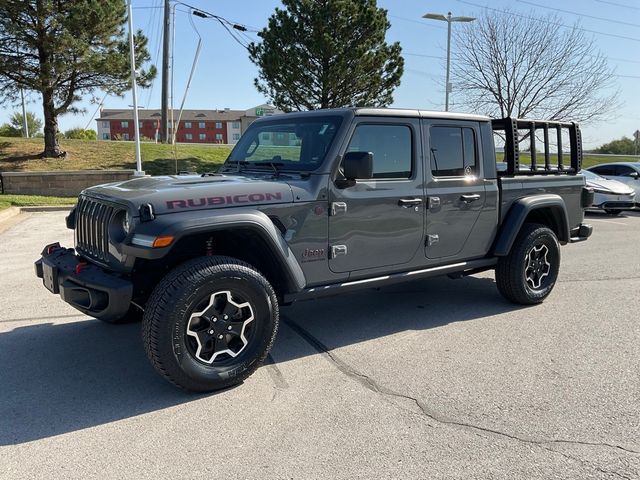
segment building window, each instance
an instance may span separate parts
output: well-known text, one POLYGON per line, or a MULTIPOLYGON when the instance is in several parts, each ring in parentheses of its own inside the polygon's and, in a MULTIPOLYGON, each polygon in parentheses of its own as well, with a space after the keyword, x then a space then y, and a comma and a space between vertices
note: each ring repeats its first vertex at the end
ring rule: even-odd
POLYGON ((219 133, 216 133, 215 138, 218 141, 222 141, 223 139, 223 134, 219 133))
POLYGON ((215 128, 217 129, 221 129, 222 127, 222 122, 216 122, 215 124, 215 128))
POLYGON ((237 122, 232 122, 232 129, 240 129, 240 124, 241 126, 240 122, 239 122, 235 121, 237 122))
POLYGON ((103 140, 109 140, 109 134, 107 133, 103 133, 103 140))
POLYGON ((204 133, 200 133, 199 135, 199 139, 202 140, 206 140, 206 134, 204 133))
POLYGON ((205 129, 205 122, 199 122, 198 125, 199 128, 201 129, 205 129))
POLYGON ((128 121, 121 121, 120 124, 121 128, 128 128, 128 121))
POLYGON ((193 128, 192 127, 192 122, 185 122, 184 127, 184 128, 189 129, 193 128))
POLYGON ((412 136, 410 128, 403 125, 375 125, 359 124, 355 130, 348 147, 348 152, 373 152, 373 178, 410 178, 412 168, 412 136))
POLYGON ((122 139, 125 140, 129 140, 129 134, 127 133, 123 133, 122 135, 122 139))
POLYGON ((192 140, 193 138, 192 134, 190 133, 186 133, 185 135, 185 139, 188 140, 192 140))
POLYGON ((240 139, 240 134, 238 133, 234 133, 232 137, 234 141, 235 140, 236 141, 240 139))
POLYGON ((139 128, 143 128, 144 126, 144 125, 143 121, 139 121, 139 128))
POLYGON ((102 128, 109 128, 109 122, 107 121, 102 121, 102 128))

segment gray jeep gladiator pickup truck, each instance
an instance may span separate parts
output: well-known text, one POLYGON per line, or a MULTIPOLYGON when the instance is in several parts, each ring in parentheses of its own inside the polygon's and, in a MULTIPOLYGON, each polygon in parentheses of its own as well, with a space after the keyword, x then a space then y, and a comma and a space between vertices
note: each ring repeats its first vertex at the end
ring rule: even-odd
POLYGON ((138 178, 85 189, 67 219, 67 226, 75 231, 75 249, 48 244, 34 266, 47 289, 86 314, 116 325, 142 317, 143 343, 152 365, 168 380, 188 390, 209 391, 231 386, 246 379, 268 355, 278 328, 280 304, 437 275, 461 276, 494 269, 498 290, 510 301, 522 304, 541 303, 554 287, 560 264, 560 245, 588 239, 592 227, 583 223, 583 213, 594 197, 581 174, 581 132, 575 123, 545 122, 415 110, 352 108, 286 114, 260 119, 250 126, 217 173, 138 178), (494 133, 504 139, 504 171, 497 172, 494 133), (519 146, 527 134, 529 165, 521 165, 519 146), (549 133, 557 140, 557 153, 550 153, 549 133), (543 135, 544 148, 536 152, 536 139, 543 135))

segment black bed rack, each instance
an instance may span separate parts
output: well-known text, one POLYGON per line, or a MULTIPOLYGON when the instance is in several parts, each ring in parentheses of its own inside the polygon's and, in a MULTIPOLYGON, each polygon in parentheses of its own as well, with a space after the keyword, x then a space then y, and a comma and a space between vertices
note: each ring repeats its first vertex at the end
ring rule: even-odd
POLYGON ((525 175, 575 174, 580 171, 582 162, 582 145, 580 127, 574 122, 545 121, 518 119, 508 117, 492 120, 492 127, 494 131, 504 131, 505 143, 505 161, 507 165, 506 171, 498 172, 502 176, 525 175), (531 160, 530 165, 520 166, 519 130, 527 130, 530 143, 530 152, 531 160), (570 163, 569 167, 563 163, 565 155, 562 150, 562 128, 567 128, 569 134, 570 152, 569 151, 570 163), (536 140, 535 134, 536 130, 542 130, 544 141, 544 163, 539 164, 537 159, 536 140), (549 138, 550 130, 554 130, 557 138, 557 165, 552 165, 550 160, 551 156, 549 138))

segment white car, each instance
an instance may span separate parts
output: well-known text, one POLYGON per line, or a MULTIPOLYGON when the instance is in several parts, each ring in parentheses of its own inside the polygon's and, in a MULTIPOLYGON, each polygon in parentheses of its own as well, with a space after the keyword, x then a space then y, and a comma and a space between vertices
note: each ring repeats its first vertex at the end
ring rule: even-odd
POLYGON ((603 210, 607 213, 613 215, 618 215, 624 210, 632 209, 636 204, 636 191, 625 184, 614 180, 610 180, 600 176, 588 170, 581 170, 579 173, 585 176, 587 187, 591 187, 594 191, 594 201, 590 208, 593 209, 603 210))
POLYGON ((636 192, 636 208, 640 208, 640 162, 617 162, 615 163, 609 163, 601 164, 588 168, 588 170, 602 177, 624 183, 636 192))

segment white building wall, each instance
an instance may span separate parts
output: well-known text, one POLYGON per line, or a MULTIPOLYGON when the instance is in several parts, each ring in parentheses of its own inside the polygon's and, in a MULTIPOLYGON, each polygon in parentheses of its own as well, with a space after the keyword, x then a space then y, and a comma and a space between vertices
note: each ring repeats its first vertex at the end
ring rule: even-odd
POLYGON ((97 140, 108 140, 111 138, 110 129, 110 122, 105 120, 97 120, 97 140))
POLYGON ((241 134, 241 123, 240 119, 232 121, 226 121, 227 133, 227 140, 229 144, 236 144, 241 134))

